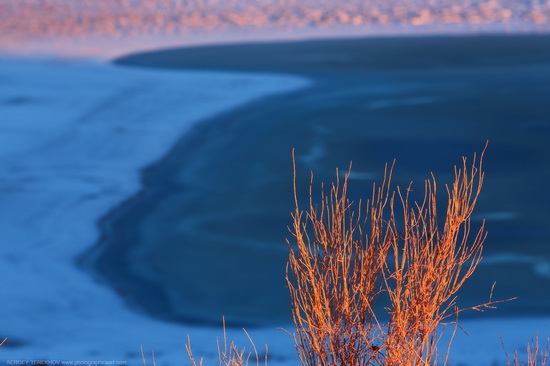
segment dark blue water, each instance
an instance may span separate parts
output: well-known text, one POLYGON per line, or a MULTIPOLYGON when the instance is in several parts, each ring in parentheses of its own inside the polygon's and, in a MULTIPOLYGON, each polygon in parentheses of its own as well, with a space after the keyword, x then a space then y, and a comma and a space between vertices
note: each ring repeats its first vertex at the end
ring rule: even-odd
POLYGON ((489 233, 481 267, 459 295, 458 305, 466 307, 487 301, 493 281, 497 282, 494 299, 519 298, 503 304, 483 316, 550 315, 550 85, 550 37, 468 37, 462 38, 389 39, 214 47, 170 51, 135 56, 119 61, 127 65, 156 67, 276 72, 297 74, 313 80, 310 88, 284 95, 266 98, 202 123, 182 139, 163 160, 143 171, 144 190, 102 220, 103 240, 85 259, 133 306, 163 319, 193 323, 218 322, 223 314, 231 324, 279 324, 289 321, 289 300, 284 281, 290 212, 293 208, 291 149, 296 148, 299 195, 307 203, 310 171, 314 170, 316 183, 333 181, 336 167, 344 170, 354 161, 350 193, 355 200, 369 197, 372 184, 381 180, 385 163, 395 160, 394 183, 405 187, 413 180, 416 197, 420 200, 424 182, 433 171, 440 185, 453 182, 453 165, 460 164, 462 155, 470 157, 489 143, 485 160, 486 182, 474 216, 474 229, 485 217, 489 233))

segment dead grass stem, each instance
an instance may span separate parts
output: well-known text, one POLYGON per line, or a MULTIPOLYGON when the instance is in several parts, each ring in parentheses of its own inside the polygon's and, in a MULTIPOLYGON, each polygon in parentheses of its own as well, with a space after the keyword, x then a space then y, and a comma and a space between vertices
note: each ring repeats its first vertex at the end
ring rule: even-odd
POLYGON ((519 355, 518 350, 514 354, 513 359, 511 359, 506 351, 506 349, 503 344, 505 354, 506 354, 508 361, 508 366, 545 366, 550 358, 550 337, 547 341, 546 347, 544 349, 540 346, 538 336, 531 341, 527 345, 527 363, 522 362, 519 355))
MULTIPOLYGON (((248 366, 253 352, 256 366, 260 366, 260 357, 253 341, 248 332, 244 328, 243 330, 249 341, 252 347, 252 352, 246 353, 246 348, 239 349, 233 341, 228 344, 225 321, 223 319, 223 349, 218 340, 217 342, 219 365, 222 366, 248 366)), ((185 347, 187 354, 192 366, 203 366, 203 361, 202 357, 197 363, 192 351, 190 337, 188 337, 188 341, 185 347)), ((268 348, 266 344, 264 362, 264 366, 267 366, 268 361, 268 348)))

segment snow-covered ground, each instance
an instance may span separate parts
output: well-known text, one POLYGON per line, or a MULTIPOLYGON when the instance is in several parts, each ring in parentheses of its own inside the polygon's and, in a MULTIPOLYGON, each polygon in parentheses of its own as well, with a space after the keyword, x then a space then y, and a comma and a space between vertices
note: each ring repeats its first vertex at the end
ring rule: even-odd
MULTIPOLYGON (((216 358, 216 336, 221 335, 221 329, 176 325, 152 319, 127 308, 124 303, 108 286, 98 283, 75 266, 75 258, 96 242, 99 234, 96 224, 100 217, 140 189, 139 170, 162 157, 179 137, 203 119, 260 97, 304 87, 308 81, 293 77, 249 74, 170 72, 123 68, 96 61, 5 57, 0 60, 0 244, 0 294, 0 337, 8 336, 9 340, 0 350, 0 360, 15 364, 39 359, 83 361, 123 361, 133 365, 140 363, 139 345, 147 351, 155 350, 158 365, 187 364, 184 348, 187 334, 191 334, 194 352, 208 361, 216 358)), ((32 14, 37 1, 25 1, 27 13, 18 11, 20 18, 2 19, 1 50, 19 53, 45 53, 76 56, 92 55, 102 58, 134 50, 182 43, 178 32, 165 37, 154 34, 141 34, 129 39, 100 34, 89 39, 61 37, 54 26, 47 37, 32 38, 41 31, 42 23, 33 28, 31 21, 20 29, 14 29, 32 14)), ((461 326, 467 335, 459 330, 451 356, 455 365, 504 365, 501 335, 509 352, 521 348, 537 333, 543 338, 550 336, 550 319, 497 319, 461 322, 461 326)), ((290 337, 278 329, 255 329, 250 332, 259 349, 268 342, 271 365, 298 365, 290 337)), ((524 14, 517 17, 518 26, 501 21, 485 24, 488 30, 529 31, 547 27, 550 1, 533 8, 534 2, 516 1, 526 4, 524 14)), ((252 36, 237 30, 233 38, 218 33, 186 38, 184 43, 213 42, 263 38, 297 38, 295 33, 254 32, 252 36)), ((506 18, 508 13, 494 10, 507 1, 475 2, 489 14, 506 18)), ((17 0, 0 3, 0 17, 17 8, 17 0)), ((242 332, 232 330, 229 335, 241 345, 249 344, 242 332)), ((409 28, 384 27, 380 33, 407 33, 409 28)), ((450 28, 462 33, 478 28, 458 24, 450 28)), ((352 28, 350 35, 368 34, 372 28, 352 28)), ((416 14, 439 20, 437 12, 416 14)), ((303 16, 318 18, 319 13, 311 9, 303 16)), ((353 21, 344 12, 337 19, 353 21)), ((124 17, 115 17, 115 25, 124 23, 124 17)), ((418 33, 429 32, 432 28, 415 28, 418 33)), ((326 29, 315 35, 335 35, 326 29)), ((201 7, 197 14, 208 20, 201 7)), ((476 15, 452 9, 457 14, 476 15)), ((259 2, 269 9, 271 2, 259 2)), ((119 3, 134 4, 130 0, 119 3)))
POLYGON ((156 349, 159 360, 183 361, 183 343, 187 334, 192 332, 187 328, 152 320, 125 308, 123 302, 106 286, 94 282, 92 278, 75 266, 75 258, 98 240, 97 219, 140 189, 139 169, 162 157, 183 133, 200 120, 263 96, 303 87, 308 82, 295 77, 209 73, 169 72, 127 69, 103 64, 47 60, 0 59, 0 261, 1 291, 0 312, 1 336, 8 336, 9 340, 0 351, 0 359, 131 360, 141 345, 156 349))

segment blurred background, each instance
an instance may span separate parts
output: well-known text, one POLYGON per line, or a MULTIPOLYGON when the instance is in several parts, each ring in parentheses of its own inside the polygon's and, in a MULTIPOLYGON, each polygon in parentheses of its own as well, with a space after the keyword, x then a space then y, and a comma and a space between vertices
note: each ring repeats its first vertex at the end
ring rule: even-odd
MULTIPOLYGON (((188 333, 197 334, 199 350, 215 349, 206 342, 219 328, 222 315, 230 327, 254 328, 274 349, 273 364, 289 364, 293 346, 272 331, 278 327, 292 328, 285 272, 293 198, 291 149, 296 151, 298 195, 303 208, 308 204, 311 171, 314 175, 314 198, 320 198, 320 184, 327 186, 352 165, 349 197, 356 202, 370 198, 373 183, 382 181, 385 164, 395 162, 393 187, 413 185, 413 199, 422 200, 425 179, 437 178, 442 208, 446 199, 444 185, 452 183, 455 166, 487 147, 484 163, 486 180, 472 220, 474 230, 485 220, 488 233, 482 264, 459 295, 458 306, 469 307, 488 301, 494 283, 493 300, 516 298, 484 313, 463 313, 475 330, 476 352, 460 340, 455 360, 467 365, 500 364, 499 331, 514 337, 514 350, 536 331, 545 331, 550 313, 549 179, 550 171, 550 0, 394 0, 390 1, 186 0, 1 0, 0 5, 0 251, 1 273, 14 279, 1 285, 6 299, 0 303, 0 313, 11 315, 1 322, 9 338, 0 359, 121 359, 139 362, 138 344, 157 345, 159 365, 182 360, 181 340, 188 333)), ((206 353, 207 359, 216 359, 215 352, 206 353)))

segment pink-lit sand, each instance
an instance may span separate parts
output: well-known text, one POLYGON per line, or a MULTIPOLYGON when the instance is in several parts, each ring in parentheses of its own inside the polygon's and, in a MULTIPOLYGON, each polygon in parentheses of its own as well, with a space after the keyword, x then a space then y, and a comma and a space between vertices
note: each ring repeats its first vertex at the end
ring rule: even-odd
POLYGON ((214 1, 196 0, 126 0, 122 1, 98 0, 5 0, 0 3, 0 52, 27 54, 65 55, 74 57, 91 56, 103 58, 121 55, 130 52, 172 46, 267 40, 318 38, 345 36, 452 34, 550 32, 550 0, 527 1, 519 0, 469 0, 453 1, 413 0, 373 1, 353 0, 344 2, 337 0, 263 0, 259 1, 241 0, 214 1))

